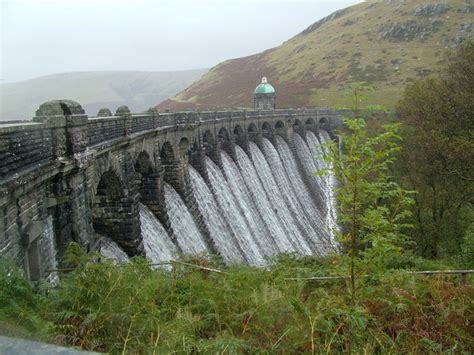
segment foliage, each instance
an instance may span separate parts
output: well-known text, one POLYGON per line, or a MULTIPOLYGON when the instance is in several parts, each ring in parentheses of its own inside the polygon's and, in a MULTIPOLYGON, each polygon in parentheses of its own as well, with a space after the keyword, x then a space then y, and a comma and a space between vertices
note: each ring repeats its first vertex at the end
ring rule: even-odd
MULTIPOLYGON (((338 134, 340 144, 331 141, 325 148, 327 153, 323 157, 328 163, 340 183, 336 190, 338 205, 338 221, 343 230, 336 232, 338 240, 342 245, 346 253, 340 256, 339 264, 342 268, 342 274, 350 274, 350 286, 352 305, 356 300, 356 275, 369 273, 373 275, 384 271, 392 260, 401 256, 406 239, 403 231, 410 226, 405 222, 410 213, 408 208, 413 202, 410 196, 410 192, 403 189, 396 183, 390 173, 390 169, 395 160, 395 155, 400 149, 399 125, 393 124, 383 126, 383 131, 375 135, 369 135, 366 126, 365 119, 359 116, 365 111, 361 106, 365 98, 364 92, 367 88, 364 83, 354 83, 350 86, 351 108, 354 118, 343 119, 344 127, 338 134)), ((328 170, 317 173, 326 174, 328 170)))
MULTIPOLYGON (((473 253, 472 228, 474 213, 472 206, 474 190, 474 177, 473 173, 474 159, 474 41, 467 43, 451 55, 440 79, 431 78, 417 81, 405 89, 404 95, 398 105, 399 118, 403 124, 404 147, 399 164, 400 179, 405 186, 417 191, 416 202, 413 208, 413 223, 416 227, 411 234, 418 246, 417 251, 424 257, 448 257, 462 253, 473 253)), ((472 264, 472 259, 463 261, 472 264)))
MULTIPOLYGON (((360 292, 358 305, 351 308, 342 283, 316 283, 304 280, 306 276, 314 274, 328 274, 333 269, 334 257, 321 258, 309 257, 299 260, 287 254, 279 258, 266 270, 244 266, 222 267, 225 275, 176 265, 172 270, 151 270, 144 259, 134 259, 129 263, 116 265, 103 259, 98 264, 97 255, 85 256, 77 255, 80 261, 74 271, 65 275, 60 286, 42 296, 29 290, 27 299, 33 296, 31 309, 45 322, 51 321, 50 335, 59 344, 112 353, 338 353, 348 352, 349 342, 353 353, 405 353, 438 351, 467 352, 474 350, 472 322, 474 288, 460 283, 455 279, 433 278, 405 275, 398 272, 387 273, 376 280, 369 280, 360 292)), ((11 302, 23 302, 24 294, 14 291, 10 293, 11 302)), ((16 283, 15 289, 27 283, 21 278, 14 277, 8 284, 16 283)))
POLYGON ((49 325, 41 316, 38 312, 43 300, 41 293, 43 284, 39 284, 36 291, 24 277, 22 272, 18 269, 14 263, 0 258, 0 334, 12 336, 19 336, 28 337, 34 332, 38 338, 44 338, 49 325))

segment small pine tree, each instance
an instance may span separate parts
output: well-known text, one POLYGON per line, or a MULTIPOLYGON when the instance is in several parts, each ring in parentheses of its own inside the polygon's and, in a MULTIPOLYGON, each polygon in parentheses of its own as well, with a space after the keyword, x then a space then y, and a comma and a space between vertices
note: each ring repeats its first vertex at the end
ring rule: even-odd
POLYGON ((353 86, 354 96, 351 109, 355 117, 343 119, 345 130, 339 134, 340 145, 330 142, 326 148, 327 153, 324 158, 328 163, 340 184, 336 189, 338 204, 338 220, 341 230, 335 233, 345 252, 340 258, 339 266, 349 271, 351 303, 356 304, 357 275, 364 273, 374 274, 385 269, 388 262, 401 253, 406 240, 403 230, 409 226, 404 222, 410 213, 408 208, 413 202, 410 192, 401 188, 392 178, 390 170, 400 146, 399 124, 383 125, 383 132, 374 136, 368 135, 364 118, 360 117, 363 111, 358 107, 363 97, 363 85, 358 83, 353 86))

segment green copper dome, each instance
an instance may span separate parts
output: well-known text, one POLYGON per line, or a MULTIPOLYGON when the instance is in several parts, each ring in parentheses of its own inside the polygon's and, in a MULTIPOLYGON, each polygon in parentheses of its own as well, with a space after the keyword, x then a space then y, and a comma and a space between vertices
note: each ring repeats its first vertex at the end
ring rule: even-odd
POLYGON ((257 94, 271 94, 275 93, 275 90, 273 86, 267 82, 267 78, 263 76, 261 84, 258 85, 255 89, 254 93, 257 94))

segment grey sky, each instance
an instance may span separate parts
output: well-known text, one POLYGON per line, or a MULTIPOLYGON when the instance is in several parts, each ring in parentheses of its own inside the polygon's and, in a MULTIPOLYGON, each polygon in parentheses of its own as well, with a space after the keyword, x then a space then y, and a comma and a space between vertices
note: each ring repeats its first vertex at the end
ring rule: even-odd
POLYGON ((293 1, 261 0, 219 1, 197 0, 8 0, 1 0, 1 67, 0 78, 5 82, 16 81, 59 72, 99 70, 130 70, 159 71, 178 70, 211 67, 224 60, 253 54, 280 44, 319 19, 338 9, 357 3, 362 0, 299 0, 293 1))

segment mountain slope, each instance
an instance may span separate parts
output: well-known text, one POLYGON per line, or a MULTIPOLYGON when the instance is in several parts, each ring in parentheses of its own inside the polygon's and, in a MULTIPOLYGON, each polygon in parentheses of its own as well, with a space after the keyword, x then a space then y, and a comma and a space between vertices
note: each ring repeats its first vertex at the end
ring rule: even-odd
POLYGON ((51 99, 67 98, 79 102, 90 116, 95 116, 98 110, 104 106, 114 111, 119 105, 127 105, 133 113, 146 110, 190 85, 193 81, 197 80, 208 70, 206 69, 170 72, 107 71, 101 72, 76 72, 57 74, 41 77, 21 82, 7 83, 0 86, 0 121, 19 119, 30 119, 41 103, 51 99))
POLYGON ((474 3, 470 0, 452 0, 440 2, 436 0, 384 0, 380 1, 368 1, 336 12, 312 25, 280 46, 251 56, 229 60, 215 66, 201 79, 174 97, 159 104, 158 109, 168 109, 250 107, 252 103, 252 92, 262 76, 267 76, 269 81, 277 90, 277 107, 330 106, 344 103, 342 92, 346 84, 356 81, 366 81, 377 89, 370 93, 371 102, 392 107, 397 100, 402 89, 413 78, 437 73, 447 48, 455 47, 473 35, 474 3))

